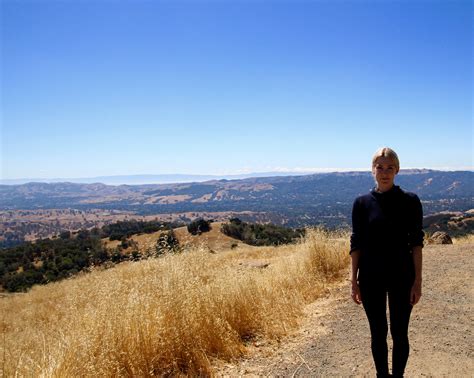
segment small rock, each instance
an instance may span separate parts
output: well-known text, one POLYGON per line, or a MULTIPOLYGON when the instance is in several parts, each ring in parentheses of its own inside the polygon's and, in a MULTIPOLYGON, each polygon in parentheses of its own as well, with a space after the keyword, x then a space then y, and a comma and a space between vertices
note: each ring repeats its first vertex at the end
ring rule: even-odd
POLYGON ((428 240, 429 244, 453 244, 451 237, 445 232, 440 231, 436 231, 428 240))

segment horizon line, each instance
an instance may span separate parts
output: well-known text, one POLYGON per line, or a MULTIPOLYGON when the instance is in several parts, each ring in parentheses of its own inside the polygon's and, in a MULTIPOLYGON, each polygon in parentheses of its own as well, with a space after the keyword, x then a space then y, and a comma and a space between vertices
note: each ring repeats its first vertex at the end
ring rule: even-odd
MULTIPOLYGON (((274 173, 279 175, 284 174, 294 175, 299 174, 303 175, 307 174, 324 173, 355 172, 370 172, 370 168, 305 168, 297 167, 292 169, 290 168, 279 167, 272 169, 263 171, 239 170, 221 173, 144 173, 122 174, 100 175, 96 175, 77 177, 29 177, 7 178, 0 178, 0 182, 11 181, 21 181, 32 180, 29 182, 36 182, 33 180, 40 180, 44 181, 51 180, 66 180, 87 180, 103 178, 138 177, 167 176, 183 176, 206 177, 240 176, 264 174, 266 175, 274 173)), ((415 170, 452 171, 474 171, 474 166, 467 166, 463 167, 411 167, 401 168, 400 171, 415 170)))

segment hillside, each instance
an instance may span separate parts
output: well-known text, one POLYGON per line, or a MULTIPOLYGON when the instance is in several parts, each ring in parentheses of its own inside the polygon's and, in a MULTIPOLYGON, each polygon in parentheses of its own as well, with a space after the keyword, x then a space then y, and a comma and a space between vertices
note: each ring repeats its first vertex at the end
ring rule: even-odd
POLYGON ((447 233, 452 237, 460 236, 474 233, 474 208, 465 212, 442 212, 425 216, 423 220, 423 226, 425 233, 432 234, 437 231, 442 231, 447 233))
POLYGON ((306 230, 295 230, 273 225, 249 224, 241 221, 237 218, 232 218, 228 223, 214 222, 200 219, 180 228, 175 224, 152 221, 148 222, 133 220, 121 221, 90 230, 85 229, 75 232, 65 231, 54 237, 27 242, 0 250, 0 292, 4 290, 11 292, 25 291, 37 284, 47 284, 101 267, 108 268, 120 263, 158 257, 169 254, 185 253, 198 249, 214 253, 240 247, 245 243, 254 246, 280 245, 299 243, 306 230))
MULTIPOLYGON (((193 235, 189 233, 186 226, 181 227, 174 229, 175 234, 179 242, 180 246, 187 250, 194 249, 200 247, 216 252, 230 249, 233 244, 236 247, 244 244, 240 241, 232 238, 222 233, 221 228, 223 222, 213 222, 211 225, 211 230, 198 235, 193 235)), ((137 243, 138 250, 143 253, 150 249, 155 249, 159 237, 163 231, 158 231, 150 234, 133 235, 129 240, 137 243)), ((118 246, 121 242, 118 240, 111 241, 107 239, 104 239, 104 243, 108 248, 112 249, 118 246)))
POLYGON ((2 376, 96 376, 211 375, 218 360, 232 361, 245 354, 253 341, 261 339, 279 339, 297 326, 303 306, 322 294, 326 285, 338 278, 342 269, 348 264, 347 239, 314 230, 300 244, 276 247, 247 247, 212 253, 206 247, 184 253, 136 262, 126 262, 106 270, 95 270, 91 273, 45 286, 35 286, 28 293, 7 295, 0 299, 0 330, 2 337, 0 344, 0 356, 7 356, 0 365, 2 376))

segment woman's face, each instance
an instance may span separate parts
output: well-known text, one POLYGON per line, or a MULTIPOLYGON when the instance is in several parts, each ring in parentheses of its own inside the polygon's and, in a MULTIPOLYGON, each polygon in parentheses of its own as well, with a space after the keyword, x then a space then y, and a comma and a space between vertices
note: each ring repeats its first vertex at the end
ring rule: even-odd
POLYGON ((374 167, 372 169, 372 173, 374 177, 377 184, 377 189, 382 192, 388 191, 394 185, 394 181, 395 177, 398 172, 395 162, 391 159, 387 157, 380 157, 376 159, 374 167))

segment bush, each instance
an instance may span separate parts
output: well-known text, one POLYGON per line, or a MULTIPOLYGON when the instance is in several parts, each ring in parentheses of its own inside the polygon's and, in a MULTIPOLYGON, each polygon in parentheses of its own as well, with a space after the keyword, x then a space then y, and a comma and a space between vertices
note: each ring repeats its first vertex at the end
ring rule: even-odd
POLYGON ((71 237, 71 232, 69 231, 65 231, 61 233, 60 233, 59 237, 64 240, 66 239, 70 239, 71 237))
POLYGON ((104 226, 100 232, 102 237, 109 237, 110 240, 120 240, 123 238, 127 238, 135 234, 144 233, 152 233, 157 231, 165 227, 165 224, 160 222, 154 221, 148 221, 126 220, 104 226))
POLYGON ((305 229, 297 229, 295 230, 271 224, 267 224, 263 225, 259 224, 251 224, 244 222, 237 218, 233 218, 227 223, 223 224, 221 229, 223 233, 231 237, 242 241, 248 244, 257 246, 289 244, 297 240, 305 234, 305 229))
POLYGON ((162 233, 159 237, 157 241, 156 250, 157 255, 161 255, 167 253, 174 252, 178 252, 181 250, 180 247, 179 242, 173 230, 169 230, 169 231, 162 233))
POLYGON ((201 234, 201 233, 210 231, 211 227, 210 226, 211 221, 209 220, 205 220, 201 218, 199 218, 188 224, 187 228, 188 232, 192 234, 193 235, 201 234))
POLYGON ((121 239, 121 243, 120 245, 122 249, 127 249, 129 247, 129 243, 127 239, 123 238, 121 239))

